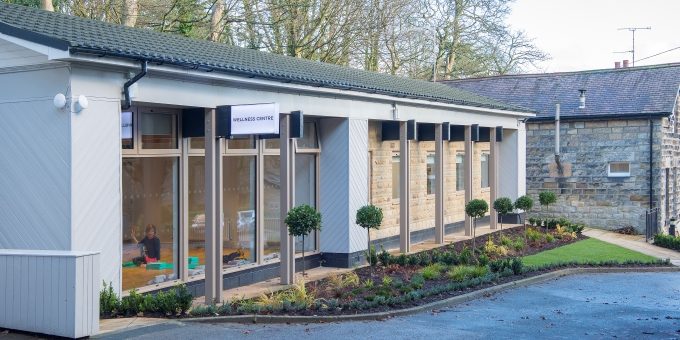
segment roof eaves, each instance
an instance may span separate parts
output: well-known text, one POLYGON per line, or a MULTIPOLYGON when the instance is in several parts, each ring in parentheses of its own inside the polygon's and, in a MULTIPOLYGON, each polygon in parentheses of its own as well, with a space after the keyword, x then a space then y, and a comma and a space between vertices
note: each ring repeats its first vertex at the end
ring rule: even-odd
MULTIPOLYGON (((619 113, 597 114, 564 115, 560 115, 560 120, 588 120, 617 119, 635 119, 653 117, 663 117, 668 116, 672 114, 672 112, 651 112, 647 113, 619 113)), ((552 121, 556 120, 554 115, 547 115, 545 116, 538 116, 529 118, 527 122, 552 121)))
MULTIPOLYGON (((534 111, 524 108, 506 105, 498 105, 474 102, 470 102, 466 100, 446 98, 438 96, 415 96, 395 91, 387 91, 371 87, 353 86, 350 84, 339 83, 335 84, 329 81, 305 79, 292 79, 289 77, 269 73, 265 74, 259 71, 240 68, 229 67, 225 65, 217 65, 210 70, 220 71, 250 78, 259 78, 297 84, 346 90, 384 95, 396 97, 421 99, 436 102, 459 105, 520 112, 535 113, 534 111)), ((143 56, 136 53, 129 53, 122 51, 112 51, 98 48, 75 46, 70 48, 72 53, 77 53, 92 54, 100 56, 105 55, 119 58, 139 60, 146 60, 154 63, 171 64, 182 67, 187 67, 193 69, 197 69, 197 64, 186 61, 180 61, 176 59, 167 59, 149 56, 143 56)))
POLYGON ((62 51, 68 51, 71 45, 68 41, 56 38, 31 31, 15 27, 2 22, 0 22, 0 33, 20 39, 24 40, 49 47, 58 49, 62 51))

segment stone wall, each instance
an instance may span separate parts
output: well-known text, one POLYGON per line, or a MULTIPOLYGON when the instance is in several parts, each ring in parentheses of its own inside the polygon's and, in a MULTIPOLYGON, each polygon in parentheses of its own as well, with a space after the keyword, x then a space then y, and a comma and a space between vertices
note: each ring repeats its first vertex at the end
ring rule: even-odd
MULTIPOLYGON (((657 205, 660 209, 660 224, 667 227, 671 217, 679 218, 680 210, 680 142, 680 123, 676 117, 664 118, 658 121, 657 125, 661 123, 661 134, 659 137, 661 140, 661 166, 654 172, 654 177, 658 179, 655 185, 655 191, 657 191, 659 199, 657 205)), ((676 113, 680 108, 680 103, 676 102, 676 113)))
MULTIPOLYGON (((527 123, 527 191, 536 201, 534 212, 540 215, 563 216, 597 228, 612 229, 630 225, 643 232, 645 224, 645 211, 649 205, 649 123, 647 119, 637 119, 633 120, 618 119, 610 120, 562 121, 560 130, 561 142, 561 152, 559 165, 555 160, 554 149, 554 123, 527 123), (550 213, 543 212, 538 202, 538 193, 545 190, 550 190, 558 193, 558 203, 550 207, 550 213), (630 177, 609 177, 608 172, 608 162, 630 162, 630 177)), ((658 169, 659 165, 660 138, 655 138, 653 168, 658 169)), ((660 136, 661 128, 658 119, 655 124, 655 137, 660 136)), ((656 169, 653 174, 658 178, 656 169)))
MULTIPOLYGON (((384 219, 380 229, 371 231, 371 239, 377 239, 399 235, 399 199, 392 199, 392 155, 399 155, 399 141, 381 141, 381 127, 380 122, 369 122, 369 142, 370 166, 369 173, 370 199, 371 203, 383 209, 384 219)), ((435 194, 427 194, 427 160, 428 154, 434 155, 435 147, 434 142, 428 141, 419 142, 410 141, 410 165, 411 203, 410 230, 414 231, 434 227, 434 214, 435 194)), ((448 142, 446 147, 444 216, 446 224, 462 221, 464 217, 464 190, 456 191, 456 153, 464 154, 464 142, 448 142)), ((489 143, 475 143, 473 159, 473 178, 474 198, 481 198, 489 202, 489 188, 481 188, 481 153, 489 151, 489 143)))

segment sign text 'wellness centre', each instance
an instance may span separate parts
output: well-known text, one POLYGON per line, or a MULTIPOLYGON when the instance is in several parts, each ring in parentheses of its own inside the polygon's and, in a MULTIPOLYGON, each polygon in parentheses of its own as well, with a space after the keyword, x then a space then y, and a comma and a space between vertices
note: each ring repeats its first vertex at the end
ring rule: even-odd
POLYGON ((236 105, 231 107, 231 134, 234 135, 279 134, 279 107, 278 103, 266 103, 268 104, 236 105))

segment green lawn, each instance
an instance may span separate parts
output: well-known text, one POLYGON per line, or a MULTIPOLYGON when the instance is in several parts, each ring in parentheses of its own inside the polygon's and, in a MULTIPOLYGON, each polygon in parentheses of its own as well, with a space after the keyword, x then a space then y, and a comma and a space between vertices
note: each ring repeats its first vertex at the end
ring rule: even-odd
POLYGON ((539 266, 553 263, 576 262, 627 261, 655 262, 656 258, 593 238, 585 239, 571 244, 524 257, 523 261, 526 266, 539 266))

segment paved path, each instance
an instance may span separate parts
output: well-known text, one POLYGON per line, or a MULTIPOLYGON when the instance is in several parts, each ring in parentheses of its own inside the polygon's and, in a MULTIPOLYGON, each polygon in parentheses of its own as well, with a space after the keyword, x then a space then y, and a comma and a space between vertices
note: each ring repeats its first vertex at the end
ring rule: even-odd
POLYGON ((259 325, 168 323, 110 335, 105 338, 116 339, 128 338, 147 339, 171 338, 176 339, 200 339, 213 338, 246 339, 370 339, 501 338, 529 339, 536 338, 637 338, 679 338, 680 332, 680 272, 667 273, 637 273, 577 275, 517 289, 448 309, 382 321, 295 325, 259 325))
POLYGON ((614 244, 645 254, 662 259, 670 259, 675 266, 680 266, 680 252, 665 248, 656 246, 645 241, 644 235, 626 235, 610 231, 598 229, 586 228, 583 233, 587 236, 599 239, 606 242, 614 244))

